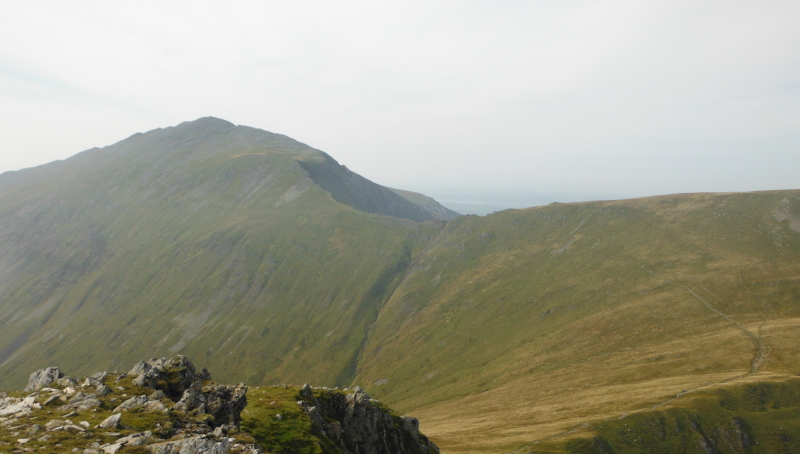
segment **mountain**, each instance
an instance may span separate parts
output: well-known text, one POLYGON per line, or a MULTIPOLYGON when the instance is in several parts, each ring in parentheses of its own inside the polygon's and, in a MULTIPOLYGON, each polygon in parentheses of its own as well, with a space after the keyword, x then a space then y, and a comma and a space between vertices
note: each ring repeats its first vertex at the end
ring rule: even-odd
POLYGON ((16 386, 26 377, 19 365, 61 363, 87 374, 98 364, 124 363, 156 353, 187 352, 221 371, 221 377, 259 383, 302 375, 314 368, 307 381, 346 384, 352 379, 358 354, 381 304, 402 276, 406 266, 442 224, 411 222, 442 218, 442 206, 434 213, 344 168, 326 154, 286 137, 209 118, 135 135, 112 146, 89 150, 67 160, 0 176, 0 379, 16 386))
POLYGON ((800 191, 672 195, 630 200, 561 204, 495 213, 484 217, 456 215, 425 196, 382 187, 354 174, 327 155, 284 136, 208 118, 134 136, 109 147, 89 150, 67 160, 0 176, 0 386, 22 388, 30 370, 57 364, 83 376, 100 368, 122 368, 139 358, 184 354, 212 368, 220 381, 264 385, 308 382, 331 387, 360 385, 372 396, 420 419, 424 432, 446 452, 503 452, 542 446, 563 453, 570 441, 601 437, 610 423, 635 415, 694 405, 694 396, 745 384, 792 385, 800 371, 800 350, 795 337, 800 325, 800 191))
POLYGON ((419 417, 432 439, 449 452, 508 452, 552 437, 577 436, 576 429, 664 404, 678 405, 697 392, 754 380, 797 382, 800 369, 800 348, 796 342, 800 319, 800 190, 731 194, 683 194, 622 201, 558 204, 522 210, 509 210, 484 217, 464 216, 449 222, 430 243, 382 309, 362 355, 355 382, 373 384, 365 388, 375 396, 419 417))

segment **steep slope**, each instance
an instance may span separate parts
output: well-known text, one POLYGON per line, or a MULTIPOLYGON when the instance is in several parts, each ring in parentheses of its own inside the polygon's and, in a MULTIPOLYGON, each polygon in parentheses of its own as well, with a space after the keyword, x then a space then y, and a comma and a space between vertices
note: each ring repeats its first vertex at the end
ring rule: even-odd
POLYGON ((448 452, 494 452, 509 451, 549 437, 564 435, 581 424, 646 409, 721 383, 755 377, 764 380, 800 372, 800 350, 796 340, 800 322, 800 190, 756 193, 679 195, 610 202, 558 204, 523 210, 510 210, 485 217, 465 216, 449 222, 387 302, 372 330, 355 379, 373 395, 421 417, 434 440, 448 452))
POLYGON ((369 326, 408 265, 440 227, 441 223, 418 224, 401 218, 410 212, 423 219, 423 209, 358 176, 356 188, 343 182, 336 188, 343 193, 365 191, 367 195, 388 193, 397 198, 383 216, 365 213, 339 203, 310 177, 303 167, 314 163, 318 178, 340 171, 338 164, 326 155, 289 138, 208 118, 134 136, 110 147, 90 150, 64 161, 0 176, 0 379, 4 386, 20 386, 31 367, 44 367, 56 361, 83 375, 101 364, 124 364, 141 357, 187 353, 217 369, 222 380, 266 383, 300 380, 332 385, 349 383, 369 326))
POLYGON ((447 208, 432 198, 419 193, 404 190, 389 188, 392 191, 421 207, 432 214, 436 219, 445 220, 452 220, 461 215, 461 214, 447 208))
POLYGON ((331 194, 336 201, 350 206, 367 213, 383 214, 421 222, 434 219, 447 220, 456 218, 459 214, 447 209, 426 196, 406 191, 401 192, 378 185, 351 171, 344 166, 340 165, 328 155, 324 155, 321 160, 311 160, 301 161, 302 168, 306 170, 313 181, 331 194))
POLYGON ((0 385, 22 387, 26 371, 57 363, 79 374, 145 357, 184 353, 213 368, 221 380, 256 385, 311 382, 329 386, 363 386, 371 396, 419 417, 433 441, 447 452, 521 452, 549 444, 563 451, 572 438, 606 437, 609 421, 643 412, 669 410, 700 393, 742 383, 784 382, 800 372, 800 191, 677 195, 622 201, 563 204, 445 220, 452 215, 420 195, 378 186, 352 173, 325 154, 286 137, 211 118, 134 136, 110 147, 88 151, 65 161, 0 176, 0 385))
POLYGON ((600 422, 594 428, 592 437, 576 437, 566 442, 538 444, 530 447, 533 452, 566 452, 578 454, 596 454, 619 453, 733 454, 758 453, 768 454, 800 452, 800 379, 794 378, 790 380, 726 386, 710 391, 703 391, 668 409, 647 411, 618 419, 600 422))

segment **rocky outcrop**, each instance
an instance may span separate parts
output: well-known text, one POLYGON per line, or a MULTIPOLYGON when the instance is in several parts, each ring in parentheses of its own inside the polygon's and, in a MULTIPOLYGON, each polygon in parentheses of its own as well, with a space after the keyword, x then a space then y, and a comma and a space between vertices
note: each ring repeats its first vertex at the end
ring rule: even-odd
POLYGON ((37 438, 18 438, 33 450, 49 452, 47 443, 55 443, 56 435, 86 439, 86 443, 80 451, 86 454, 113 454, 131 448, 162 454, 260 454, 262 449, 245 436, 243 443, 232 437, 238 436, 242 412, 247 404, 247 387, 242 384, 231 386, 214 384, 207 370, 199 370, 183 355, 140 362, 127 374, 101 372, 78 381, 65 375, 55 366, 32 373, 26 389, 27 395, 11 396, 0 394, 0 437, 7 426, 13 428, 16 435, 22 431, 37 438), (62 413, 61 419, 51 419, 43 426, 34 422, 43 415, 36 410, 62 413), (154 421, 151 429, 132 433, 133 426, 142 428, 142 421, 154 421), (102 415, 101 422, 94 427, 86 419, 102 415), (163 415, 148 415, 156 411, 163 415), (108 437, 118 437, 111 442, 108 437))
POLYGON ((172 409, 193 414, 208 414, 213 416, 214 427, 230 425, 238 426, 241 419, 240 415, 247 403, 246 397, 247 387, 242 384, 236 386, 218 385, 209 385, 201 388, 197 381, 193 386, 185 391, 180 401, 172 409))
POLYGON ((33 410, 41 408, 40 404, 36 402, 34 397, 19 398, 9 397, 2 397, 0 400, 0 417, 15 416, 20 416, 28 414, 33 410))
POLYGON ((201 436, 180 440, 154 444, 149 447, 151 454, 227 454, 230 450, 231 446, 227 438, 223 438, 220 442, 201 436))
POLYGON ((116 412, 120 412, 129 410, 143 406, 148 402, 148 396, 144 395, 133 397, 125 401, 111 411, 116 412))
POLYGON ((118 427, 121 419, 121 413, 117 413, 110 416, 101 422, 97 427, 100 429, 114 429, 118 427))
POLYGON ((82 392, 78 392, 69 400, 68 404, 60 407, 61 410, 87 410, 92 408, 101 406, 102 402, 97 397, 94 393, 88 394, 82 392))
POLYGON ((170 399, 179 399, 187 389, 191 387, 193 383, 211 380, 210 373, 205 369, 197 372, 192 362, 182 355, 171 358, 155 358, 148 361, 143 361, 135 365, 127 375, 137 375, 133 382, 136 386, 152 388, 163 391, 170 399))
POLYGON ((37 371, 31 374, 27 385, 25 389, 26 392, 38 390, 44 387, 51 385, 64 376, 64 374, 60 371, 58 367, 50 367, 37 371))
POLYGON ((418 419, 401 416, 393 413, 368 396, 361 388, 357 387, 351 393, 325 389, 314 390, 306 384, 300 391, 301 400, 297 402, 310 417, 314 431, 327 438, 346 454, 431 454, 440 452, 437 446, 420 433, 418 419))
POLYGON ((31 375, 29 388, 36 390, 10 396, 0 392, 0 453, 5 452, 3 443, 9 434, 23 448, 13 452, 61 452, 65 440, 75 447, 72 451, 84 454, 112 454, 130 452, 161 454, 263 454, 265 448, 270 452, 320 452, 328 454, 438 454, 438 448, 420 433, 418 420, 398 415, 371 398, 360 388, 345 391, 303 386, 299 391, 286 385, 273 397, 281 403, 263 399, 272 392, 258 387, 252 411, 243 424, 241 415, 247 404, 248 387, 241 383, 235 386, 215 384, 205 369, 198 371, 186 357, 178 356, 140 362, 126 374, 103 372, 78 380, 66 376, 56 367, 44 369, 31 375))

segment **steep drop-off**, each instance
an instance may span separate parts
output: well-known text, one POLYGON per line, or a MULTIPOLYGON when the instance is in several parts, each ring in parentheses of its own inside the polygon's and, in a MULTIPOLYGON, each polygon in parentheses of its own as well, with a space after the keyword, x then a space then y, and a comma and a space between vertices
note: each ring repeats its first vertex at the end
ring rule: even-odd
POLYGON ((258 383, 302 378, 306 381, 348 385, 353 376, 357 357, 380 307, 402 277, 406 266, 441 227, 440 221, 422 224, 403 219, 411 213, 416 220, 426 219, 425 210, 388 190, 351 173, 350 180, 336 182, 333 195, 317 184, 303 167, 314 167, 317 178, 341 175, 341 167, 327 155, 286 137, 209 118, 137 135, 109 147, 89 150, 67 160, 0 176, 0 382, 18 386, 24 379, 24 369, 58 362, 86 374, 99 364, 127 363, 139 357, 182 352, 197 357, 220 371, 220 378, 258 383), (347 204, 378 205, 387 199, 392 204, 379 215, 364 213, 347 204), (339 204, 335 198, 350 198, 339 204))
POLYGON ((419 416, 428 435, 446 452, 505 452, 603 435, 601 423, 644 412, 673 408, 702 393, 737 384, 782 382, 800 373, 800 191, 675 195, 631 200, 551 205, 490 215, 457 217, 425 196, 381 187, 352 173, 325 154, 282 136, 210 118, 137 135, 108 148, 90 150, 62 162, 0 176, 0 383, 21 388, 28 370, 57 363, 79 374, 156 355, 186 354, 212 367, 221 380, 256 385, 311 382, 333 387, 357 385, 394 408, 419 416))

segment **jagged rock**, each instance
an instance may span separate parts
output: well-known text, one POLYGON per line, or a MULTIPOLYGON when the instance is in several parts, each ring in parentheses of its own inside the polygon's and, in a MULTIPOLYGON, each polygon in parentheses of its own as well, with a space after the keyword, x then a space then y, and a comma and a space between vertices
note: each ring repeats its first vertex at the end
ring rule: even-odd
POLYGON ((72 378, 67 376, 63 376, 63 377, 57 380, 56 384, 64 388, 70 388, 75 389, 79 387, 79 386, 76 380, 72 378))
POLYGON ((197 373, 192 362, 182 355, 172 358, 156 358, 136 364, 128 375, 137 375, 133 382, 137 386, 163 390, 169 398, 178 398, 194 383, 212 379, 206 368, 197 373))
POLYGON ((301 396, 306 399, 312 399, 313 397, 313 392, 310 386, 307 383, 302 386, 300 393, 301 396))
POLYGON ((45 426, 45 427, 47 431, 51 431, 57 427, 60 427, 64 425, 69 423, 68 421, 56 420, 50 420, 45 426))
POLYGON ((246 396, 248 389, 242 382, 235 386, 219 385, 213 385, 205 387, 202 392, 205 397, 207 412, 212 415, 217 426, 224 425, 233 425, 238 426, 241 419, 241 413, 247 405, 247 401, 246 396))
POLYGON ((77 433, 85 432, 85 429, 83 427, 73 424, 67 424, 60 429, 72 432, 77 433))
POLYGON ((227 454, 230 450, 230 443, 227 438, 217 441, 198 436, 175 441, 153 444, 148 446, 152 454, 227 454))
POLYGON ((108 371, 102 371, 104 372, 99 372, 94 374, 89 377, 90 378, 100 381, 101 383, 104 382, 108 375, 108 371))
POLYGON ((100 397, 102 397, 111 393, 113 393, 112 392, 111 388, 104 384, 102 384, 96 389, 95 394, 95 396, 100 397))
POLYGON ((121 417, 121 413, 116 413, 107 418, 103 421, 96 427, 99 429, 113 429, 118 427, 120 423, 121 417))
POLYGON ((68 431, 76 433, 85 432, 85 430, 83 427, 76 425, 70 420, 50 420, 45 426, 46 432, 68 431))
POLYGON ((419 422, 415 418, 394 416, 384 411, 359 387, 355 387, 354 392, 346 394, 339 392, 323 392, 320 398, 314 397, 313 393, 301 392, 303 408, 311 419, 313 428, 326 436, 344 451, 358 453, 392 454, 423 453, 439 452, 438 447, 419 432, 419 422))
POLYGON ((205 397, 201 391, 193 388, 190 388, 185 390, 181 399, 177 402, 173 408, 173 410, 196 414, 202 414, 206 413, 206 401, 205 397))
POLYGON ((21 416, 30 413, 32 410, 41 408, 40 404, 35 402, 35 396, 30 396, 23 399, 10 397, 0 398, 0 417, 13 416, 21 416))
POLYGON ((118 439, 116 443, 118 443, 124 446, 142 446, 148 444, 152 438, 152 434, 149 430, 145 432, 131 434, 125 437, 118 439))
POLYGON ((174 405, 173 410, 194 414, 208 414, 212 416, 214 427, 226 424, 233 425, 239 425, 241 412, 247 404, 246 395, 248 388, 242 383, 234 387, 225 385, 210 385, 200 389, 197 381, 193 386, 185 391, 180 401, 174 405))
POLYGON ((317 406, 307 407, 306 412, 314 425, 321 427, 325 425, 325 420, 317 406))
POLYGON ((30 375, 28 383, 24 391, 31 391, 38 390, 55 382, 65 375, 60 371, 58 367, 47 367, 49 368, 42 369, 35 372, 30 375))
POLYGON ((245 445, 236 443, 232 446, 232 450, 233 448, 237 454, 263 454, 264 452, 262 448, 256 445, 251 444, 245 445))
POLYGON ((97 388, 103 385, 102 381, 92 377, 87 377, 84 381, 81 386, 85 388, 88 387, 97 388))
POLYGON ((60 406, 60 410, 77 410, 82 411, 101 406, 102 402, 93 394, 85 394, 80 392, 73 396, 70 400, 68 404, 61 407, 60 406))
POLYGON ((116 454, 122 447, 122 445, 118 443, 114 443, 114 444, 105 445, 101 447, 103 453, 108 454, 116 454))
POLYGON ((133 397, 125 401, 113 410, 114 413, 125 411, 145 405, 149 401, 146 395, 139 396, 133 397))
POLYGON ((140 375, 152 369, 150 363, 159 360, 156 358, 154 358, 149 361, 141 361, 134 365, 134 366, 126 375, 140 375))

